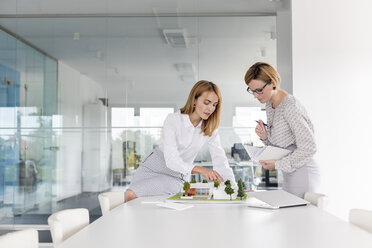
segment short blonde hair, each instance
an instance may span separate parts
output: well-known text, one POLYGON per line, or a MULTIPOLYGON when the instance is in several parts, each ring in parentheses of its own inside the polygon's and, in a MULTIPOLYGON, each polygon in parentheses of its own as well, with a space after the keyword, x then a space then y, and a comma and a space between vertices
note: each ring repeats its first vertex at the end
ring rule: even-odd
POLYGON ((251 81, 252 80, 256 79, 257 80, 261 80, 266 83, 272 84, 274 85, 274 89, 280 85, 280 76, 276 69, 274 67, 267 63, 261 62, 257 62, 249 68, 245 75, 245 82, 248 86, 251 81))
POLYGON ((218 128, 220 121, 222 101, 222 97, 219 89, 217 85, 212 82, 204 80, 201 80, 196 83, 191 90, 187 101, 184 107, 180 109, 182 114, 192 114, 195 110, 195 103, 196 99, 200 97, 204 92, 209 91, 214 92, 218 97, 218 103, 215 110, 207 120, 203 120, 201 131, 206 136, 212 136, 213 132, 218 128))

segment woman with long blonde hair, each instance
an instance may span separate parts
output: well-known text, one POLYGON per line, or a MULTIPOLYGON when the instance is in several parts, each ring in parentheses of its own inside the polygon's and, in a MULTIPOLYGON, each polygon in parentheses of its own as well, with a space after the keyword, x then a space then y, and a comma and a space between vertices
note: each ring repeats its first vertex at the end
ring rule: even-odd
POLYGON ((126 192, 126 202, 138 197, 171 194, 179 193, 182 189, 183 183, 190 180, 190 174, 199 174, 209 181, 221 181, 230 180, 232 184, 236 185, 234 176, 232 170, 229 166, 224 150, 221 145, 219 135, 217 129, 220 122, 222 98, 220 91, 216 84, 205 80, 201 80, 194 85, 190 93, 185 106, 175 113, 168 115, 164 123, 162 131, 162 140, 159 146, 152 151, 141 163, 134 176, 128 190, 126 192), (213 170, 192 164, 199 151, 207 142, 212 158, 213 170))

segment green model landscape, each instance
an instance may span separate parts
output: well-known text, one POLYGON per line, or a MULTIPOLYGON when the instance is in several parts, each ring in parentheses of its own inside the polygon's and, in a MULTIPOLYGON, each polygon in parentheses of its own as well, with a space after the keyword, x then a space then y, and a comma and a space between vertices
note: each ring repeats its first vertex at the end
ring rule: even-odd
MULTIPOLYGON (((225 191, 229 196, 230 194, 230 199, 213 199, 213 195, 211 199, 207 199, 206 197, 194 197, 191 199, 183 199, 180 197, 184 195, 187 196, 187 192, 190 188, 190 183, 186 181, 185 183, 184 181, 184 188, 183 186, 184 193, 180 193, 168 198, 168 200, 172 200, 193 201, 242 201, 246 200, 247 196, 248 195, 244 193, 245 184, 240 178, 238 181, 238 194, 236 199, 231 199, 231 195, 234 193, 234 189, 232 189, 230 180, 226 180, 225 185, 225 191)), ((215 181, 213 186, 217 188, 220 184, 219 182, 215 181)), ((207 179, 206 181, 204 178, 203 183, 207 183, 207 179)))
POLYGON ((238 198, 232 200, 228 199, 209 199, 202 197, 198 197, 191 199, 181 199, 182 193, 180 193, 168 198, 168 200, 172 200, 193 201, 242 201, 246 200, 247 196, 247 194, 245 194, 245 195, 242 199, 238 198))

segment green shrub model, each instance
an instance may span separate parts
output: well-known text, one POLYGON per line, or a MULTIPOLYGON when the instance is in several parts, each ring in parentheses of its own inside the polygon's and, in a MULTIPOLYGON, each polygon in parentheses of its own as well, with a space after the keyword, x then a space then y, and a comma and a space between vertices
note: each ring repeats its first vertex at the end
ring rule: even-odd
POLYGON ((226 186, 230 185, 231 188, 231 184, 230 180, 226 180, 224 184, 226 185, 224 186, 226 186))
POLYGON ((239 178, 238 185, 238 192, 237 196, 240 197, 241 201, 242 199, 245 195, 244 190, 244 182, 240 179, 239 178))
POLYGON ((237 196, 240 197, 241 201, 245 195, 244 190, 242 187, 239 187, 237 196))
POLYGON ((196 183, 196 179, 194 178, 189 182, 192 183, 196 183))
POLYGON ((186 181, 187 182, 184 182, 183 190, 185 191, 185 196, 189 196, 188 195, 187 191, 190 189, 190 183, 186 181))
POLYGON ((244 191, 245 185, 245 184, 242 179, 239 179, 238 182, 238 187, 242 187, 244 191))
POLYGON ((219 181, 215 181, 214 183, 214 187, 217 188, 219 187, 220 183, 219 181))
POLYGON ((232 200, 232 196, 231 195, 234 193, 234 189, 230 187, 232 186, 231 185, 227 185, 225 188, 225 191, 229 196, 230 194, 230 200, 232 200))
POLYGON ((202 183, 207 183, 209 182, 205 179, 203 179, 202 183))
POLYGON ((241 180, 243 179, 239 179, 238 182, 238 186, 240 186, 240 184, 244 191, 245 186, 245 183, 241 180))

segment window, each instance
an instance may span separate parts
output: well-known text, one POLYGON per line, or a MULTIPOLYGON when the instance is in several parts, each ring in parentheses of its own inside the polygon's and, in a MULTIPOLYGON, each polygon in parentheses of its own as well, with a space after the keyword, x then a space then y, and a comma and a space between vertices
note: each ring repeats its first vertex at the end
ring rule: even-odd
POLYGON ((119 137, 123 130, 122 128, 125 127, 131 127, 135 126, 135 123, 134 108, 125 108, 113 107, 111 110, 111 117, 112 135, 113 139, 119 137))
POLYGON ((164 122, 167 115, 174 112, 174 108, 140 108, 140 126, 153 127, 162 127, 164 122))
POLYGON ((259 138, 256 134, 254 130, 257 124, 256 120, 263 120, 266 124, 266 112, 259 107, 235 107, 235 116, 233 116, 233 127, 236 133, 240 138, 243 144, 250 144, 259 146, 263 144, 262 143, 259 138))

